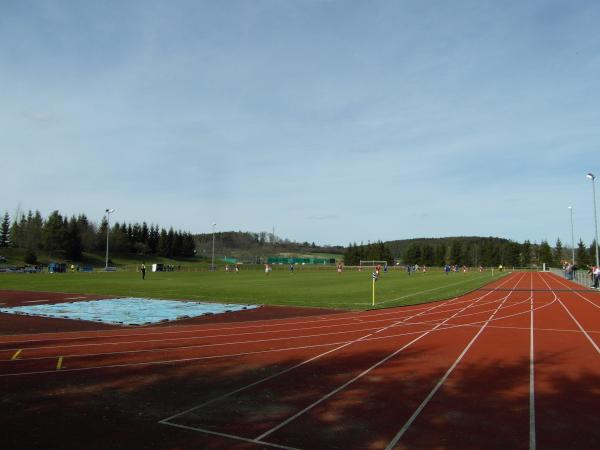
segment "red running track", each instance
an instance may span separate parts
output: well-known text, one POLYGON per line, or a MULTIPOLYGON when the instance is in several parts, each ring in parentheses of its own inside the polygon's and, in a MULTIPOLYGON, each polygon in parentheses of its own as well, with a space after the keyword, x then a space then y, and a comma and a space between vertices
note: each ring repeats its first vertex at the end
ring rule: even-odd
POLYGON ((600 449, 600 295, 548 273, 513 273, 494 283, 462 297, 426 305, 362 312, 237 323, 0 336, 0 375, 2 416, 10 448, 159 448, 446 449, 600 449))

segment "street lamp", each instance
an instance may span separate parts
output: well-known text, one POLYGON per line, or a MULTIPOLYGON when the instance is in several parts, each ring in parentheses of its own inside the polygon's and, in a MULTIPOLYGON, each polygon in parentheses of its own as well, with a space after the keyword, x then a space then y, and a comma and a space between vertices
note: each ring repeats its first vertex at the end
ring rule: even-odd
POLYGON ((592 181, 593 195, 594 212, 595 234, 595 243, 596 263, 596 267, 600 266, 598 247, 598 235, 597 218, 596 209, 595 186, 595 175, 591 173, 589 173, 585 176, 592 181))
POLYGON ((572 264, 574 267, 575 263, 575 258, 574 241, 574 237, 573 218, 573 211, 572 206, 567 207, 570 211, 571 226, 572 244, 572 264))
POLYGON ((106 209, 105 211, 107 215, 107 226, 106 247, 106 252, 105 267, 105 271, 108 271, 108 265, 109 245, 109 237, 110 227, 109 223, 110 219, 110 214, 114 212, 116 210, 114 209, 106 209))
POLYGON ((212 257, 211 270, 214 271, 215 269, 215 264, 214 260, 215 256, 215 231, 216 223, 213 223, 212 226, 212 257))

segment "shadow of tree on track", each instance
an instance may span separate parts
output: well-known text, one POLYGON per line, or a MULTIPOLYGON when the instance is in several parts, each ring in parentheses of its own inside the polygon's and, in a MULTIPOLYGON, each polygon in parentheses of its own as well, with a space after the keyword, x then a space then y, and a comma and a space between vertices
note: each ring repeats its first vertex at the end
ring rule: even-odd
MULTIPOLYGON (((234 358, 161 365, 2 378, 0 387, 3 449, 49 448, 58 449, 230 449, 263 448, 258 445, 162 425, 158 421, 231 392, 305 361, 308 357, 280 357, 276 362, 270 357, 234 358)), ((433 348, 409 349, 314 407, 282 429, 264 439, 269 442, 296 447, 316 449, 384 448, 434 388, 449 366, 431 359, 433 348)), ((510 449, 529 448, 529 359, 521 359, 508 364, 499 360, 487 359, 481 363, 459 365, 415 420, 399 443, 406 449, 510 449)), ((391 352, 380 349, 342 355, 335 353, 177 418, 176 423, 253 438, 291 416, 348 381, 391 352)), ((591 449, 600 446, 600 418, 596 413, 600 400, 600 379, 597 373, 556 373, 551 368, 562 359, 560 353, 539 355, 536 361, 536 370, 552 372, 535 393, 538 448, 591 449)))

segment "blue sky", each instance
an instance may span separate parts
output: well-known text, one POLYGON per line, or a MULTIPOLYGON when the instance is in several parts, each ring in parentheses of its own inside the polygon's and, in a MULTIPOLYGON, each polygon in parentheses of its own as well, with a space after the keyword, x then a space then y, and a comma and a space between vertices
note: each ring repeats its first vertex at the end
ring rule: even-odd
POLYGON ((316 0, 172 1, 108 1, 104 2, 3 0, 0 5, 0 141, 3 167, 0 211, 39 209, 45 215, 56 208, 67 215, 85 212, 91 220, 100 220, 106 207, 117 208, 111 220, 146 221, 196 232, 208 232, 215 221, 219 230, 275 231, 281 237, 324 244, 457 235, 498 236, 518 240, 571 242, 569 205, 573 206, 576 237, 590 243, 594 234, 591 184, 584 174, 600 171, 600 3, 592 1, 320 1, 316 0))

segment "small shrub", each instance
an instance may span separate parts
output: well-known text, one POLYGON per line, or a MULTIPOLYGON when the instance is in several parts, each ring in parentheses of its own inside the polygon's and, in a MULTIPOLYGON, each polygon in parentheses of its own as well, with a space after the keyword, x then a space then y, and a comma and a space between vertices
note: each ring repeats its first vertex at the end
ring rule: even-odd
POLYGON ((27 264, 35 264, 37 261, 37 256, 35 252, 31 250, 27 250, 24 255, 24 262, 27 264))

